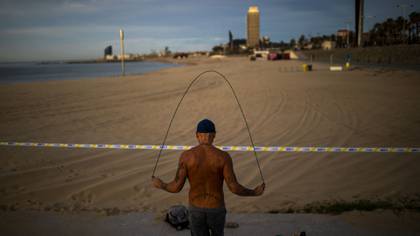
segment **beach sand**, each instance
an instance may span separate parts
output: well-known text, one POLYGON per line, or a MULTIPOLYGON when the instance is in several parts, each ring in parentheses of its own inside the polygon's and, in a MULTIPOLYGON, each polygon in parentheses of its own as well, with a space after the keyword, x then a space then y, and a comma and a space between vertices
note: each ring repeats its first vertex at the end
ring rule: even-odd
MULTIPOLYGON (((225 228, 225 236, 242 235, 246 236, 259 235, 279 235, 290 236, 299 235, 302 231, 311 236, 351 236, 356 235, 361 236, 384 235, 393 236, 406 235, 419 235, 420 226, 418 224, 420 214, 403 214, 398 216, 388 211, 377 211, 367 213, 351 212, 340 215, 294 214, 235 213, 227 213, 227 222, 238 222, 239 228, 225 228)), ((191 235, 188 230, 177 231, 166 223, 160 218, 151 213, 145 213, 139 212, 108 216, 103 216, 93 213, 65 214, 50 212, 19 211, 21 212, 0 212, 0 228, 3 235, 25 235, 29 234, 34 235, 158 235, 171 235, 182 236, 191 235), (16 227, 16 225, 23 225, 26 227, 16 227)))
MULTIPOLYGON (((228 78, 235 90, 248 120, 255 144, 259 146, 307 146, 364 147, 368 146, 419 147, 420 133, 420 79, 417 71, 358 69, 342 72, 328 72, 325 65, 314 63, 314 72, 300 72, 301 61, 250 61, 246 58, 235 57, 218 60, 205 58, 189 59, 186 66, 161 70, 143 75, 114 78, 104 78, 70 81, 55 81, 0 85, 0 141, 78 143, 160 144, 178 101, 191 80, 205 70, 217 70, 228 78)), ((151 187, 150 178, 158 151, 148 150, 126 150, 43 148, 29 147, 0 147, 0 204, 3 210, 29 209, 39 211, 93 211, 105 214, 115 214, 135 211, 160 213, 173 204, 187 204, 188 182, 179 194, 170 194, 151 187)), ((259 152, 258 156, 266 182, 266 190, 263 196, 246 198, 233 195, 225 186, 225 198, 228 211, 236 213, 260 213, 275 210, 299 209, 308 203, 318 201, 368 199, 420 196, 420 156, 416 153, 279 153, 259 152)), ((178 111, 166 144, 196 145, 195 128, 198 121, 206 117, 214 120, 217 130, 216 145, 251 145, 238 107, 227 84, 214 74, 205 74, 192 88, 178 111)), ((262 181, 252 152, 231 152, 237 177, 243 185, 253 188, 262 181)), ((180 151, 164 151, 155 174, 167 182, 174 177, 180 151)))

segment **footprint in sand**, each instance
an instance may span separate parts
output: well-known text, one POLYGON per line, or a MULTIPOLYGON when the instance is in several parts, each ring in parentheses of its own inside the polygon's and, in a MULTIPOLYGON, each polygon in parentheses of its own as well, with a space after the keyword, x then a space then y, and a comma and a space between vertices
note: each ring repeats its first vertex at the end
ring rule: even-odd
POLYGON ((136 185, 132 188, 137 192, 143 191, 142 190, 141 185, 136 185))
POLYGON ((61 172, 63 172, 65 168, 63 165, 59 165, 58 167, 57 165, 57 169, 61 172))
POLYGON ((29 207, 29 209, 35 210, 39 210, 43 208, 43 203, 39 201, 30 199, 27 199, 26 201, 26 205, 30 206, 29 207))
POLYGON ((142 187, 142 185, 136 185, 134 188, 139 195, 143 197, 151 197, 151 193, 147 187, 142 187))
POLYGON ((80 175, 79 172, 76 171, 72 169, 69 170, 70 174, 66 177, 65 182, 70 182, 74 180, 74 179, 80 175))
POLYGON ((0 190, 1 196, 6 196, 14 194, 18 194, 23 192, 27 189, 25 187, 17 185, 14 185, 10 187, 7 187, 3 189, 0 190))
POLYGON ((90 205, 94 200, 94 196, 91 192, 87 191, 81 191, 81 192, 74 194, 71 196, 71 200, 84 206, 90 205))

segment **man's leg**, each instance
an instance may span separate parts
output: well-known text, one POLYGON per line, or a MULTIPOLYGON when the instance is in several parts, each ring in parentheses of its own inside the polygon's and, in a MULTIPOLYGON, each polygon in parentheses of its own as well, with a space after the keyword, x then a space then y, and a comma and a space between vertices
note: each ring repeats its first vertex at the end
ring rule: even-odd
POLYGON ((224 230, 226 215, 226 209, 225 211, 224 209, 217 212, 211 212, 207 213, 207 223, 209 227, 212 234, 210 235, 215 236, 223 236, 224 234, 224 230))
POLYGON ((209 236, 209 229, 207 225, 206 217, 206 213, 205 212, 195 211, 191 211, 190 209, 189 215, 191 234, 193 236, 209 236))

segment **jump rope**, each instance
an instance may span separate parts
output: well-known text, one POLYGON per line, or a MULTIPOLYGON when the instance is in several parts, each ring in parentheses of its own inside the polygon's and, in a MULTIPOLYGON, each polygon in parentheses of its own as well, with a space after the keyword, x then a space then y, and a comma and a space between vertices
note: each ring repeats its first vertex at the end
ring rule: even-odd
POLYGON ((209 73, 214 73, 220 77, 217 78, 222 78, 230 88, 233 95, 236 101, 241 113, 248 132, 249 138, 252 145, 254 155, 261 178, 262 182, 265 183, 265 182, 259 162, 256 151, 255 146, 246 117, 243 110, 238 98, 233 87, 227 78, 221 73, 217 71, 213 70, 208 70, 201 73, 194 78, 190 83, 186 89, 176 107, 174 112, 172 116, 165 135, 161 145, 159 151, 154 168, 152 173, 152 177, 154 177, 162 152, 164 146, 165 146, 168 135, 175 117, 182 102, 185 97, 188 93, 193 84, 197 81, 202 77, 202 75, 209 73))

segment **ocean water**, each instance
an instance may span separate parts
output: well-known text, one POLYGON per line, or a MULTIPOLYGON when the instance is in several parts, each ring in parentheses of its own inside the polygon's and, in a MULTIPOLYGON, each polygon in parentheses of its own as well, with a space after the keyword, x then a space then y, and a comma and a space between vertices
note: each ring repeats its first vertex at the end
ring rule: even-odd
MULTIPOLYGON (((10 83, 25 82, 49 80, 63 80, 84 79, 102 77, 117 76, 121 75, 121 63, 93 63, 79 64, 57 63, 48 63, 50 64, 31 62, 26 62, 24 63, 0 63, 0 83, 10 83)), ((180 66, 179 65, 155 62, 131 62, 125 63, 125 71, 126 75, 130 75, 141 74, 165 68, 180 66)))

